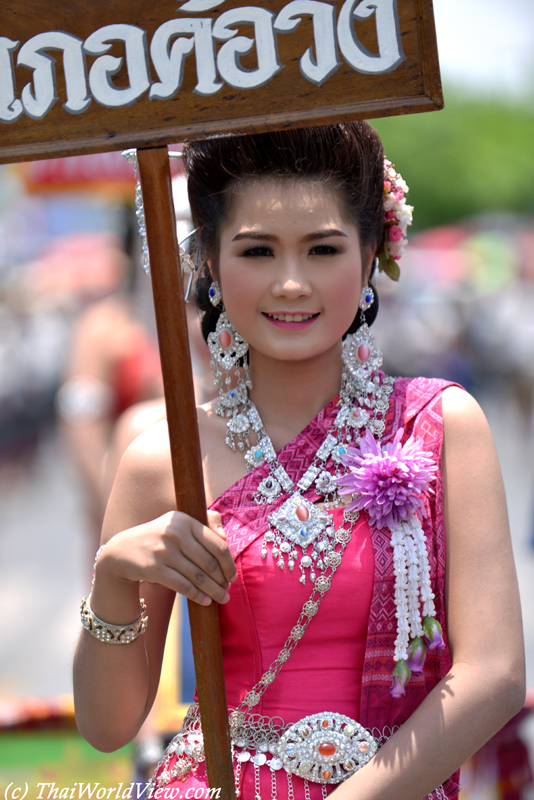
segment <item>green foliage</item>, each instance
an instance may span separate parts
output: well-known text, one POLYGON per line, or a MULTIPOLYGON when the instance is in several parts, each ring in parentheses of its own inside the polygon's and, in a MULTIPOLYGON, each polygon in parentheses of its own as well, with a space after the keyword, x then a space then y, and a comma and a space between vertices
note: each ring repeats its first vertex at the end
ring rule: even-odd
POLYGON ((408 202, 415 206, 414 227, 418 229, 454 222, 465 217, 489 211, 504 211, 534 213, 534 109, 527 106, 507 104, 503 101, 462 97, 445 91, 445 107, 442 111, 379 119, 372 122, 382 137, 387 156, 396 166, 410 187, 408 202))

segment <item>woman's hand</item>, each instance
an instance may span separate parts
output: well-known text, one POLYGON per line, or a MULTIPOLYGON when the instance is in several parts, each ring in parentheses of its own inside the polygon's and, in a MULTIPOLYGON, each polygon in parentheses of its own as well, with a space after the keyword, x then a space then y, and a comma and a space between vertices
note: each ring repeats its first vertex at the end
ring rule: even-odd
POLYGON ((230 599, 228 589, 237 576, 234 562, 226 543, 220 517, 216 512, 209 512, 209 528, 184 513, 175 511, 166 513, 156 519, 121 532, 109 539, 97 562, 95 577, 95 587, 102 588, 102 584, 129 591, 128 583, 137 587, 141 581, 159 585, 186 596, 190 600, 205 606, 212 602, 225 603, 230 599))

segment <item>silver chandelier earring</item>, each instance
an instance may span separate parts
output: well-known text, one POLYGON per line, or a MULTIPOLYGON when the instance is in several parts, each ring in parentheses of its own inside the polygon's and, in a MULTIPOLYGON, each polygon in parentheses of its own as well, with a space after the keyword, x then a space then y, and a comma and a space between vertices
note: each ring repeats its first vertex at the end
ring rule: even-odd
MULTIPOLYGON (((227 424, 227 431, 226 443, 235 451, 236 443, 233 436, 237 436, 237 449, 244 450, 246 443, 244 436, 249 431, 240 430, 238 408, 248 402, 248 389, 252 388, 248 368, 248 343, 237 331, 232 324, 225 310, 220 313, 215 330, 208 335, 208 346, 211 356, 211 365, 214 375, 214 384, 218 387, 219 397, 219 403, 216 412, 219 415, 233 418, 227 424), (232 386, 232 371, 237 384, 232 386)), ((217 306, 221 301, 222 297, 220 288, 215 281, 209 288, 209 298, 212 305, 217 306)))
POLYGON ((379 381, 378 371, 383 361, 383 357, 379 348, 375 345, 373 336, 365 320, 364 312, 373 304, 375 297, 372 287, 366 285, 361 292, 359 304, 361 324, 356 333, 347 336, 343 344, 342 356, 350 381, 353 385, 355 390, 372 395, 371 384, 378 385, 379 381))

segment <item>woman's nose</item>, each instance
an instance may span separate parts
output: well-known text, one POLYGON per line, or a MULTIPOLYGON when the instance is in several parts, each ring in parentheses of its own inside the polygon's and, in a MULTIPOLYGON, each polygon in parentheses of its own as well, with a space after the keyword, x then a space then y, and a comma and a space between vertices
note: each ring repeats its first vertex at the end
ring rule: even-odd
POLYGON ((284 296, 294 298, 310 295, 312 290, 310 284, 306 271, 295 259, 286 259, 281 265, 279 274, 272 288, 273 296, 284 296))

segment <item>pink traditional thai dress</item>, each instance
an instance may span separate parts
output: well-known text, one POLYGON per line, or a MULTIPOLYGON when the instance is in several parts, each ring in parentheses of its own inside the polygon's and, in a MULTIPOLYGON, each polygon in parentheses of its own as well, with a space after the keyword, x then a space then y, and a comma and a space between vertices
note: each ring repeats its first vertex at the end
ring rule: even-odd
MULTIPOLYGON (((377 530, 370 527, 367 515, 363 513, 353 527, 352 536, 339 567, 317 613, 293 653, 252 712, 294 723, 308 715, 325 711, 343 714, 357 721, 376 736, 387 737, 406 720, 451 667, 449 648, 427 655, 423 674, 413 675, 406 688, 406 696, 395 700, 390 693, 396 630, 393 558, 389 529, 377 530)), ((268 475, 267 463, 250 472, 227 490, 210 506, 221 514, 229 546, 237 566, 238 580, 231 586, 231 601, 219 609, 228 705, 234 709, 275 660, 310 594, 311 584, 301 585, 297 573, 279 569, 270 551, 264 560, 260 554, 263 535, 269 526, 268 518, 284 501, 285 495, 270 505, 256 506, 253 497, 261 480, 268 475)), ((404 440, 412 433, 424 440, 424 448, 441 468, 442 431, 441 392, 449 384, 439 380, 397 378, 390 398, 382 444, 392 439, 399 428, 404 427, 404 440)), ((440 468, 432 492, 423 497, 428 514, 424 524, 437 615, 446 636, 444 606, 445 540, 442 515, 442 477, 440 468)), ((278 453, 278 458, 295 484, 305 472, 335 420, 337 397, 332 400, 304 430, 278 453)), ((271 770, 263 766, 259 771, 261 799, 292 797, 284 768, 276 772, 276 796, 273 791, 271 770)), ((179 796, 201 796, 194 791, 208 785, 203 761, 194 773, 166 785, 180 790, 179 796)), ((323 796, 321 786, 293 775, 291 779, 295 800, 318 800, 323 796)), ((253 764, 249 761, 241 764, 241 800, 254 800, 258 793, 253 764)), ((458 798, 457 773, 433 794, 431 798, 458 798)), ((304 495, 312 502, 320 500, 313 487, 304 495)), ((342 523, 342 511, 334 511, 336 530, 342 523)), ((169 771, 176 759, 174 754, 165 767, 169 771)), ((336 788, 328 784, 327 792, 336 788)))

